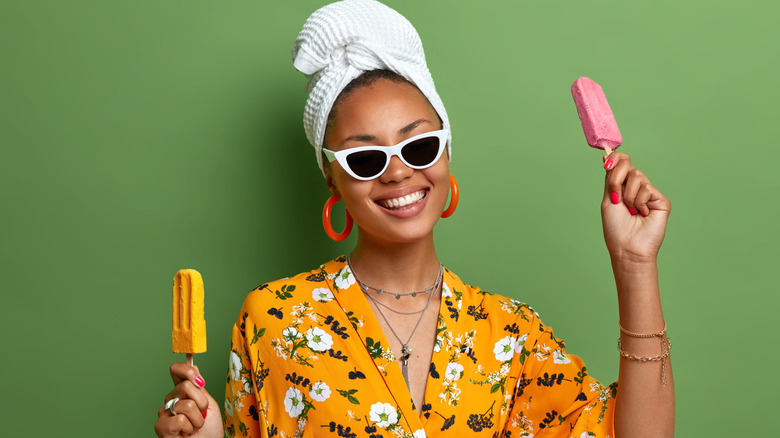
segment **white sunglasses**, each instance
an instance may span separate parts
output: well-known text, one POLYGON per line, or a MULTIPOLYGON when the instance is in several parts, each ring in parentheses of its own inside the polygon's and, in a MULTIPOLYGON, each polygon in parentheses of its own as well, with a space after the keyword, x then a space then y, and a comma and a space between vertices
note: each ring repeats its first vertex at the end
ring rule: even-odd
POLYGON ((443 151, 449 136, 448 130, 438 130, 420 134, 405 140, 393 146, 363 146, 337 151, 333 151, 323 148, 324 153, 329 162, 337 160, 343 169, 354 178, 365 181, 377 178, 386 170, 393 156, 398 156, 405 165, 416 170, 428 168, 437 162, 443 151))

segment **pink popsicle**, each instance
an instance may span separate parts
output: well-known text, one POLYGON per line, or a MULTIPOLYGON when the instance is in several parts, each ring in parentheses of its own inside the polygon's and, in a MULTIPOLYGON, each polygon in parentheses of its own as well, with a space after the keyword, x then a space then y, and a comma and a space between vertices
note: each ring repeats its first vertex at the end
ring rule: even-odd
POLYGON ((592 147, 606 150, 607 154, 621 146, 622 138, 619 129, 601 86, 589 78, 581 77, 573 83, 571 90, 587 142, 592 147))

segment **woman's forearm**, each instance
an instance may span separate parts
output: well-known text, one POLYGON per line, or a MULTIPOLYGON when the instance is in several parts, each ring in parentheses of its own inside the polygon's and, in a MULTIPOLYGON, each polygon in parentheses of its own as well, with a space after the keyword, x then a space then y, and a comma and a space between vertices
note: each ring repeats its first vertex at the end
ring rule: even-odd
POLYGON ((632 263, 612 260, 617 287, 621 327, 634 335, 621 333, 622 350, 632 358, 620 356, 619 381, 615 421, 616 437, 672 437, 674 433, 674 387, 670 356, 659 360, 639 360, 639 358, 658 358, 668 351, 666 336, 636 337, 637 334, 649 335, 663 332, 665 325, 660 299, 657 263, 632 263))

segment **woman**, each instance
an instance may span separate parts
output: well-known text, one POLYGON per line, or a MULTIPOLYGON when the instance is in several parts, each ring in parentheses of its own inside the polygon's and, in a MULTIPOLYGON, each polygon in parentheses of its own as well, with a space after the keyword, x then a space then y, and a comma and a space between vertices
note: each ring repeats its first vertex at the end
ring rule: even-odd
MULTIPOLYGON (((178 363, 170 367, 175 387, 167 396, 154 429, 163 437, 194 436, 427 436, 474 432, 494 437, 541 436, 673 436, 674 388, 658 288, 656 256, 664 235, 670 203, 631 162, 628 155, 615 152, 605 159, 606 182, 602 206, 603 229, 617 284, 621 325, 619 393, 615 385, 606 388, 590 377, 578 357, 566 355, 563 344, 526 304, 468 286, 439 263, 432 231, 452 194, 448 214, 457 202, 456 185, 449 172, 449 120, 428 72, 416 32, 402 16, 373 0, 348 0, 321 8, 307 20, 293 50, 295 66, 310 77, 311 92, 303 121, 332 194, 326 212, 341 198, 357 227, 358 243, 352 252, 299 275, 260 286, 247 297, 234 329, 223 426, 219 411, 196 367, 178 363)), ((343 238, 330 229, 329 236, 343 238)))

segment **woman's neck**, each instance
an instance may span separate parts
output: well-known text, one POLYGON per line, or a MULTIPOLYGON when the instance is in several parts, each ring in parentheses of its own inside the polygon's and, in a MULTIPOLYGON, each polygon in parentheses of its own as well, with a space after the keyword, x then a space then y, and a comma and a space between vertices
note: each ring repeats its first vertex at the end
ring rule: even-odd
POLYGON ((427 238, 408 243, 378 244, 368 239, 359 238, 358 243, 351 254, 351 264, 357 276, 365 283, 392 292, 403 293, 422 290, 432 286, 438 274, 440 263, 437 257, 432 235, 427 238))

